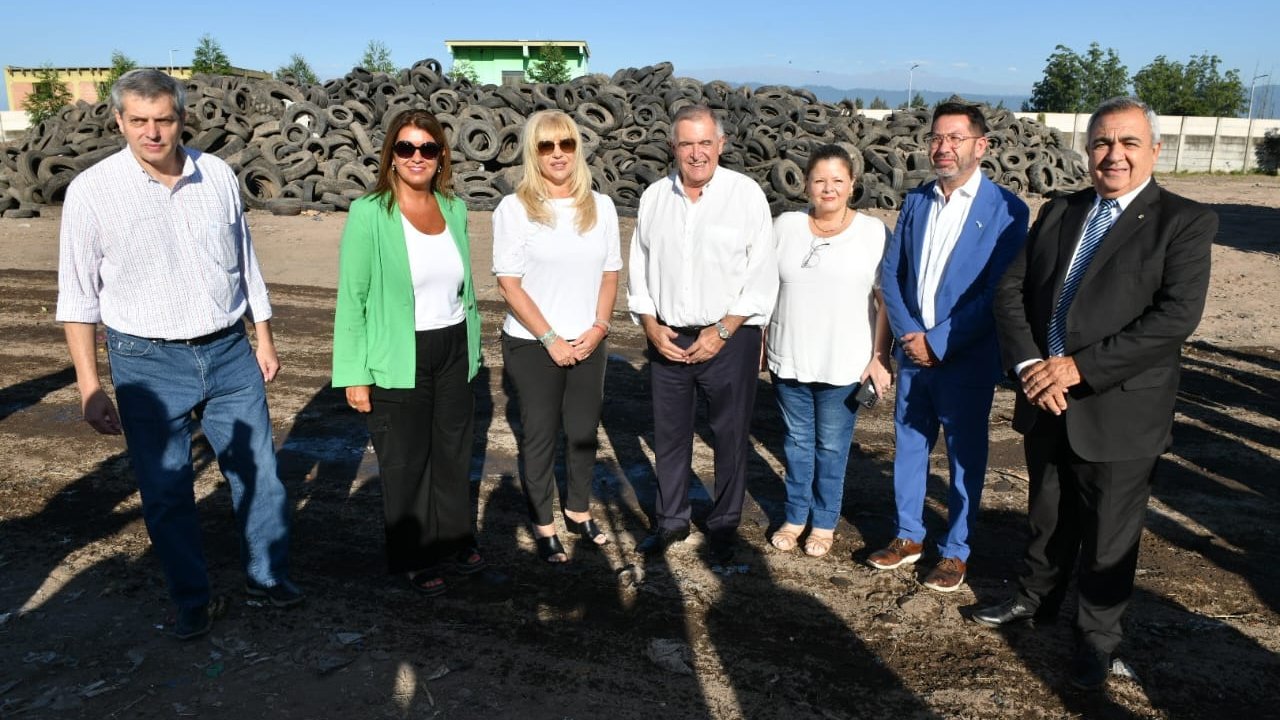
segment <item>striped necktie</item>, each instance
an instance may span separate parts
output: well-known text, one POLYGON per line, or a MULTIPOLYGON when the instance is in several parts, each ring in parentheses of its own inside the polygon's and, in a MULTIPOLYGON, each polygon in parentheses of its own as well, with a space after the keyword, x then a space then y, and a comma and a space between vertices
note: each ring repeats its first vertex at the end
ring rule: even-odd
POLYGON ((1115 220, 1113 210, 1118 209, 1118 202, 1114 199, 1102 199, 1098 209, 1085 229, 1083 236, 1066 274, 1056 308, 1050 320, 1048 334, 1048 349, 1051 356, 1063 356, 1065 352, 1066 318, 1071 304, 1092 258, 1115 220))

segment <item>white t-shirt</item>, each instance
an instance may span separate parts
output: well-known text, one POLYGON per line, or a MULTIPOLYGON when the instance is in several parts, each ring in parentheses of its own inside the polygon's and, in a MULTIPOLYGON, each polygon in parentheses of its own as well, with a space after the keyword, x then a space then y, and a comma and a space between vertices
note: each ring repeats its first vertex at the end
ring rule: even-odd
POLYGON ((443 233, 432 235, 417 230, 408 219, 401 214, 415 299, 415 330, 419 331, 437 329, 456 325, 465 319, 461 295, 463 283, 463 265, 451 233, 447 227, 443 233))
MULTIPOLYGON (((550 199, 555 226, 536 224, 530 220, 520 199, 514 195, 505 196, 493 214, 493 275, 520 277, 523 290, 529 295, 551 327, 561 337, 573 339, 589 329, 594 322, 603 272, 619 270, 622 266, 618 220, 614 204, 609 197, 593 192, 597 216, 596 224, 584 234, 577 233, 574 198, 550 199)), ((508 313, 502 330, 513 337, 535 339, 533 334, 508 313)))
POLYGON ((815 243, 806 212, 785 212, 774 223, 780 284, 776 306, 770 321, 766 348, 769 369, 781 378, 846 386, 858 381, 871 357, 874 343, 875 311, 873 290, 878 287, 879 266, 886 244, 888 230, 882 221, 858 212, 848 228, 836 236, 815 240, 820 246, 809 268, 801 265, 815 243))

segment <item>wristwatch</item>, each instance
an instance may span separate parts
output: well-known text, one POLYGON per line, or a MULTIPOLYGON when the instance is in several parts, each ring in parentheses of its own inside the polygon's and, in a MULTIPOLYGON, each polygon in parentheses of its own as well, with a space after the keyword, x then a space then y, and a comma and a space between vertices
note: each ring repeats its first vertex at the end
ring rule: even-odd
POLYGON ((732 334, 725 325, 721 321, 717 321, 714 325, 721 340, 726 341, 731 338, 732 334))

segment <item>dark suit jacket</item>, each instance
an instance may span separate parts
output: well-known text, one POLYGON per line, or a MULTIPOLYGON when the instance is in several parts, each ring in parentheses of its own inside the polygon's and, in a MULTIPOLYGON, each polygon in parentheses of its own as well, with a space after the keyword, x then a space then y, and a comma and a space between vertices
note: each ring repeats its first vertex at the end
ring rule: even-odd
MULTIPOLYGON (((1002 376, 991 309, 996 285, 1026 238, 1030 210, 1017 196, 982 176, 960 235, 946 265, 935 298, 935 325, 925 329, 917 293, 923 247, 936 180, 908 192, 882 261, 881 284, 892 333, 897 339, 910 332, 924 332, 929 345, 940 360, 939 367, 971 384, 993 385, 1002 376)), ((909 362, 899 345, 895 351, 900 368, 909 362)))
MULTIPOLYGON (((1120 215, 1089 265, 1067 316, 1065 351, 1076 363, 1083 382, 1071 390, 1064 421, 1071 448, 1086 461, 1107 462, 1158 456, 1169 447, 1182 344, 1199 323, 1209 283, 1211 244, 1217 230, 1217 217, 1207 207, 1161 189, 1153 180, 1120 215)), ((1041 210, 1024 247, 999 284, 994 308, 1004 367, 1011 373, 1016 363, 1047 356, 1047 328, 1072 255, 1096 193, 1090 189, 1048 202, 1041 210)), ((1014 428, 1025 435, 1041 412, 1019 391, 1014 428)))

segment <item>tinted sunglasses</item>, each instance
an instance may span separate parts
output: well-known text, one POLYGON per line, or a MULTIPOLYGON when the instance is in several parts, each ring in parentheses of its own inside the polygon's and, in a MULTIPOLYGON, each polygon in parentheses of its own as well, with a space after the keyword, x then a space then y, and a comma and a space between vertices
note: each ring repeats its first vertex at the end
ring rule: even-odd
POLYGON ((426 160, 434 160, 440 156, 442 149, 441 145, 435 142, 427 142, 417 146, 407 141, 398 141, 391 147, 395 156, 401 159, 411 159, 416 151, 426 160))
POLYGON ((576 149, 577 143, 575 139, 571 138, 564 138, 557 141, 547 140, 539 141, 536 146, 539 154, 544 155, 552 153, 558 145, 559 148, 562 153, 573 153, 576 149))

